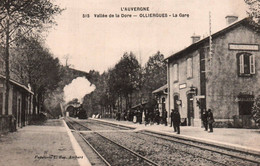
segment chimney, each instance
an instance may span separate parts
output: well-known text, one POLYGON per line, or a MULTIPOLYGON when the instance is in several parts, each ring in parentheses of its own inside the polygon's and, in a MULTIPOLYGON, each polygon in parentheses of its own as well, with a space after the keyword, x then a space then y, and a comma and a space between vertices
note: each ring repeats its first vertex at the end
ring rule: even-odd
POLYGON ((192 44, 195 43, 200 40, 200 36, 193 34, 193 36, 191 36, 192 42, 192 44))
POLYGON ((229 15, 225 17, 226 21, 226 24, 229 25, 233 23, 238 20, 238 16, 230 15, 229 15))

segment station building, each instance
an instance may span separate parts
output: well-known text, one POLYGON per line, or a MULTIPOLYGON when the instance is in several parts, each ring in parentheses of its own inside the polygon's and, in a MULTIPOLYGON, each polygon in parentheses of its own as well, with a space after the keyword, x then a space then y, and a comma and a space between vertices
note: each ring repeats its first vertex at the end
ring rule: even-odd
POLYGON ((201 126, 201 109, 211 109, 215 119, 215 127, 251 127, 255 125, 251 118, 251 114, 254 98, 260 94, 260 54, 259 50, 260 38, 260 34, 256 32, 255 28, 259 28, 248 18, 237 21, 237 16, 227 16, 226 18, 229 25, 225 28, 203 39, 198 36, 192 36, 193 43, 184 49, 166 58, 168 66, 167 72, 168 92, 168 110, 174 109, 178 109, 180 113, 183 125, 194 126, 201 126))
MULTIPOLYGON (((20 77, 22 73, 17 72, 13 68, 10 72, 9 88, 8 112, 5 111, 5 102, 6 84, 5 82, 6 80, 4 68, 5 68, 4 59, 3 57, 4 53, 0 50, 0 104, 0 133, 2 132, 6 132, 11 130, 15 130, 18 127, 22 127, 28 124, 31 118, 32 118, 33 111, 33 93, 31 90, 30 86, 26 83, 25 79, 20 79, 23 77, 20 77)), ((14 65, 13 61, 10 57, 10 67, 14 65)))
MULTIPOLYGON (((5 94, 5 77, 2 75, 0 75, 0 116, 3 122, 4 121, 8 121, 13 120, 15 123, 16 127, 22 127, 28 124, 29 120, 30 117, 31 119, 32 111, 32 98, 33 92, 27 87, 13 80, 10 80, 9 100, 8 109, 8 114, 5 113, 5 94), (10 118, 14 118, 15 119, 10 119, 10 118)), ((4 122, 2 123, 6 123, 8 122, 4 122)))

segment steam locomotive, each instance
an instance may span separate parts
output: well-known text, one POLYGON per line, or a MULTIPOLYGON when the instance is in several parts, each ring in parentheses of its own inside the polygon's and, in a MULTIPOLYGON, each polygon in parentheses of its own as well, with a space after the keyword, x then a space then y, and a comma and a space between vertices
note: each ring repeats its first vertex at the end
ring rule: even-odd
POLYGON ((67 112, 69 112, 69 116, 72 117, 82 119, 87 119, 88 117, 86 112, 87 111, 83 109, 82 104, 78 107, 70 106, 67 108, 67 112))

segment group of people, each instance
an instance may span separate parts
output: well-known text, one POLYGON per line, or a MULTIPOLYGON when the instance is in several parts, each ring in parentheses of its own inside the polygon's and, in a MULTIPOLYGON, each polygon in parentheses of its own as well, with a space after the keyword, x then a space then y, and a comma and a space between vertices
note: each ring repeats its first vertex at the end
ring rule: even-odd
POLYGON ((145 125, 149 124, 151 125, 155 123, 158 125, 161 123, 166 125, 164 126, 167 126, 167 114, 166 110, 165 110, 161 112, 160 112, 158 108, 157 108, 153 111, 148 111, 148 109, 145 109, 144 111, 145 121, 145 125))
POLYGON ((209 132, 213 132, 213 127, 214 119, 213 114, 211 110, 212 109, 208 109, 208 111, 205 109, 203 109, 202 114, 202 118, 201 116, 203 124, 206 132, 207 131, 208 131, 209 128, 209 132))
POLYGON ((141 125, 142 121, 142 116, 143 118, 142 111, 139 109, 135 109, 137 110, 132 110, 132 111, 130 110, 126 111, 126 110, 122 113, 118 112, 120 111, 116 112, 116 120, 120 121, 122 115, 123 119, 124 120, 133 121, 135 123, 140 123, 141 125))
MULTIPOLYGON (((151 124, 157 123, 158 126, 160 122, 166 125, 164 126, 167 126, 167 112, 165 111, 161 112, 162 116, 157 108, 153 111, 148 111, 146 108, 143 112, 139 109, 138 109, 134 111, 125 111, 124 116, 124 120, 132 121, 135 123, 137 123, 142 124, 142 120, 144 116, 145 125, 149 124, 153 125, 151 124)), ((213 125, 214 121, 213 114, 211 110, 212 109, 205 110, 207 109, 203 109, 201 118, 202 118, 203 125, 206 131, 213 132, 213 125)), ((173 127, 175 133, 180 134, 180 129, 181 119, 179 111, 177 110, 172 109, 171 112, 170 116, 171 120, 171 123, 170 127, 173 127)), ((120 120, 120 115, 119 111, 116 115, 116 119, 119 120, 120 120)))
MULTIPOLYGON (((213 127, 214 119, 213 114, 211 110, 212 109, 208 109, 208 111, 207 111, 204 109, 202 113, 202 118, 203 124, 205 128, 205 131, 208 131, 209 128, 209 132, 213 132, 213 127)), ((181 118, 178 110, 176 110, 172 109, 171 114, 171 128, 173 125, 174 131, 175 132, 177 132, 177 134, 180 134, 180 130, 181 118)))
MULTIPOLYGON (((133 121, 131 122, 142 124, 143 120, 145 124, 146 125, 150 124, 151 125, 155 123, 159 125, 160 124, 165 124, 166 127, 167 125, 167 114, 166 110, 160 112, 158 108, 156 108, 152 110, 145 109, 143 110, 136 108, 138 109, 132 110, 128 110, 123 112, 123 120, 133 121)), ((116 120, 118 120, 120 121, 121 114, 120 112, 116 112, 116 120)))

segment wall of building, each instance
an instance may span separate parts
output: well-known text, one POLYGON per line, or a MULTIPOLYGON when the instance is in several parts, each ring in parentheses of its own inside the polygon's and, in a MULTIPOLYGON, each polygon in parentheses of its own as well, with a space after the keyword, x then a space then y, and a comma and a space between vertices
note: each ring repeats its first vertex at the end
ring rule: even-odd
POLYGON ((181 59, 175 60, 173 60, 169 61, 169 81, 170 97, 169 99, 170 109, 174 109, 174 97, 175 95, 179 95, 179 100, 181 100, 182 104, 181 106, 178 106, 181 117, 182 118, 187 118, 187 94, 190 90, 190 87, 195 87, 197 90, 198 94, 200 94, 200 65, 199 52, 195 51, 189 54, 185 55, 183 55, 181 59), (191 78, 187 78, 187 64, 186 59, 191 57, 192 59, 192 76, 191 78), (174 73, 173 65, 178 62, 178 81, 174 82, 173 77, 173 71, 174 73))
POLYGON ((4 112, 4 101, 3 103, 4 95, 4 80, 2 79, 0 79, 0 114, 3 114, 4 112))
POLYGON ((260 75, 260 51, 246 51, 255 55, 256 69, 256 73, 251 77, 239 77, 238 75, 237 56, 236 58, 237 53, 245 51, 230 50, 228 45, 229 43, 246 44, 260 44, 260 36, 251 29, 245 26, 241 26, 213 40, 213 49, 214 53, 212 57, 212 64, 210 68, 209 64, 211 63, 206 63, 207 69, 211 68, 210 72, 207 72, 207 108, 211 108, 216 119, 228 120, 232 120, 233 116, 239 114, 237 96, 241 93, 259 95, 260 75))
POLYGON ((0 92, 2 96, 0 101, 1 109, 1 113, 0 115, 5 116, 13 116, 14 120, 15 118, 16 127, 21 127, 27 124, 28 124, 29 118, 29 117, 32 113, 32 98, 29 97, 33 94, 31 94, 20 87, 16 85, 12 84, 10 84, 9 96, 9 100, 8 115, 5 115, 5 88, 4 79, 0 79, 1 88, 0 86, 0 92), (2 85, 3 83, 3 87, 2 85))

